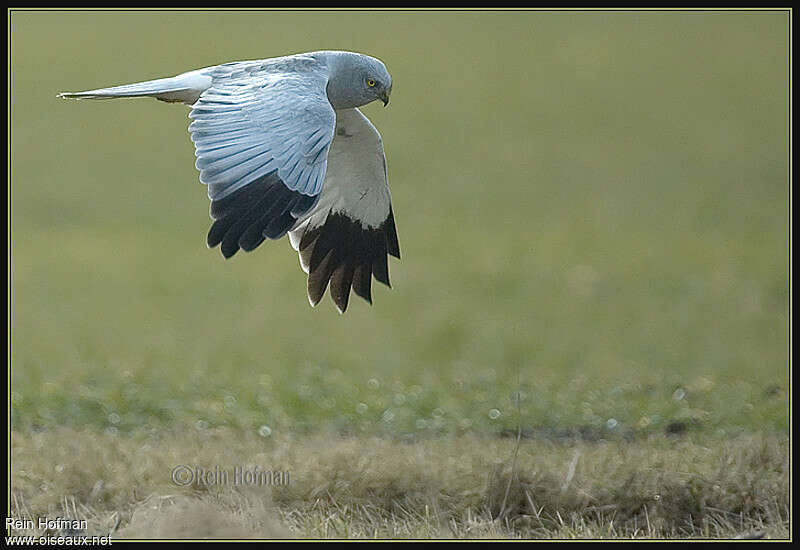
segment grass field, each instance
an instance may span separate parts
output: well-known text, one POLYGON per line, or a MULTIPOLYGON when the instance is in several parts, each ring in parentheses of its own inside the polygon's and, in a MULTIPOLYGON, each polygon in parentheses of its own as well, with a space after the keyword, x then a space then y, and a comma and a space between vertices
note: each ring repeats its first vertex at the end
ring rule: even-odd
POLYGON ((88 534, 114 533, 117 538, 285 538, 301 536, 316 538, 569 538, 786 537, 788 528, 788 444, 774 436, 740 436, 722 441, 653 438, 635 442, 583 442, 523 441, 512 464, 514 440, 475 435, 426 439, 411 445, 381 437, 345 438, 318 433, 300 438, 278 436, 265 443, 258 435, 220 428, 204 434, 173 432, 157 438, 127 438, 62 428, 42 433, 20 434, 15 441, 15 454, 19 467, 11 515, 30 518, 47 509, 51 516, 86 518, 88 534), (228 485, 200 475, 183 487, 171 482, 170 472, 180 464, 213 472, 216 464, 228 469, 228 485), (288 472, 286 484, 234 483, 234 467, 251 472, 258 468, 288 472))
MULTIPOLYGON (((12 494, 31 515, 59 509, 71 498, 98 519, 121 513, 120 534, 148 536, 131 516, 146 495, 128 490, 144 478, 147 495, 166 495, 169 464, 197 460, 224 462, 233 450, 319 456, 320 474, 354 478, 357 448, 388 459, 409 448, 414 481, 442 491, 417 501, 402 477, 389 480, 409 528, 380 523, 397 511, 368 490, 345 498, 349 513, 331 512, 342 495, 317 493, 308 479, 289 498, 272 497, 279 510, 264 531, 243 528, 241 536, 556 536, 734 536, 755 530, 774 537, 788 536, 789 338, 789 38, 786 12, 163 12, 15 11, 10 14, 11 374, 12 494), (342 317, 327 297, 315 310, 307 305, 304 274, 288 242, 272 242, 227 261, 204 245, 209 221, 206 189, 198 182, 185 107, 147 100, 75 103, 56 100, 56 93, 151 79, 233 60, 262 58, 317 49, 350 49, 381 57, 394 77, 392 103, 364 109, 383 135, 403 260, 390 263, 393 289, 375 288, 373 307, 355 298, 342 317), (687 516, 694 508, 664 515, 658 527, 642 528, 638 510, 609 525, 607 515, 581 516, 587 502, 547 500, 547 515, 565 522, 516 528, 510 519, 532 515, 518 506, 501 521, 466 530, 466 514, 482 523, 492 512, 493 493, 469 476, 432 481, 446 460, 501 464, 510 471, 517 430, 523 435, 513 486, 523 492, 541 472, 562 482, 576 451, 581 456, 575 476, 606 475, 603 491, 583 480, 578 487, 619 508, 644 492, 625 492, 623 464, 633 479, 643 471, 636 452, 659 464, 667 482, 708 491, 697 505, 723 527, 704 527, 687 516), (727 456, 745 456, 754 440, 765 448, 763 460, 738 460, 741 478, 759 480, 740 493, 712 480, 727 456), (143 471, 98 500, 91 487, 135 456, 143 471), (49 459, 66 439, 109 450, 100 466, 82 459, 80 451, 49 459), (76 477, 38 495, 36 488, 52 482, 56 463, 76 477), (424 514, 434 503, 457 522, 453 530, 424 514), (313 496, 334 520, 329 530, 309 512, 313 496), (355 501, 377 515, 353 513, 355 501), (697 458, 696 469, 682 468, 680 461, 697 458), (726 498, 712 499, 717 484, 726 498)), ((202 516, 193 506, 248 507, 202 500, 181 506, 202 516)), ((219 529, 231 538, 242 513, 219 529)))

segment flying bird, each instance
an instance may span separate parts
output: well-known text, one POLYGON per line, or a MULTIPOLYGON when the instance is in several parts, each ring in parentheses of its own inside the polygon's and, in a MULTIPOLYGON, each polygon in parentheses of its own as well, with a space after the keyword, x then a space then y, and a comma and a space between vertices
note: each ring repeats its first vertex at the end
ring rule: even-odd
POLYGON ((60 98, 93 99, 148 97, 191 105, 189 132, 194 145, 201 182, 207 185, 212 223, 206 239, 210 249, 219 245, 224 258, 231 258, 238 250, 252 251, 266 239, 278 239, 288 234, 291 245, 299 254, 301 266, 308 276, 307 291, 311 306, 317 306, 327 288, 340 314, 346 310, 351 290, 371 304, 371 277, 390 287, 387 256, 401 257, 388 186, 384 149, 380 133, 358 108, 378 99, 387 106, 393 85, 391 77, 382 61, 366 55, 342 51, 320 51, 267 59, 227 63, 188 72, 173 77, 80 92, 59 93, 60 98))

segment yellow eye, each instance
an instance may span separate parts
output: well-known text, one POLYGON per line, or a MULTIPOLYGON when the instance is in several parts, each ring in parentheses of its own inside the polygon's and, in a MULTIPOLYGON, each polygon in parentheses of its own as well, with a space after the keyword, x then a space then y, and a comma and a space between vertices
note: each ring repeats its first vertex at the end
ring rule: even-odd
POLYGON ((367 81, 367 85, 370 87, 374 87, 376 85, 376 81, 372 79, 368 79, 367 81))

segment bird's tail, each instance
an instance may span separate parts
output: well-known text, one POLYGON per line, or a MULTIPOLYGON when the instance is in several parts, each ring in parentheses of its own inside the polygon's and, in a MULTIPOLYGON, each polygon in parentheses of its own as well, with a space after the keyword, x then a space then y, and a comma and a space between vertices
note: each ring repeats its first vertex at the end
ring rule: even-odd
POLYGON ((205 70, 201 69, 172 77, 118 86, 78 92, 60 92, 57 97, 67 99, 106 99, 140 97, 153 97, 162 101, 171 102, 182 102, 188 104, 194 104, 199 97, 211 84, 211 77, 205 74, 205 70))

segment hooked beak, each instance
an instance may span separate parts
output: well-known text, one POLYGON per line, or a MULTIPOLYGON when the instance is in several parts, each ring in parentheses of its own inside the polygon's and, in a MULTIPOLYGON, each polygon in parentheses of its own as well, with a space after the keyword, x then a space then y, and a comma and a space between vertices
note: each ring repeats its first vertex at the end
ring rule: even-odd
POLYGON ((387 89, 389 90, 384 90, 380 95, 379 97, 383 103, 385 108, 388 105, 390 96, 391 89, 387 89))

